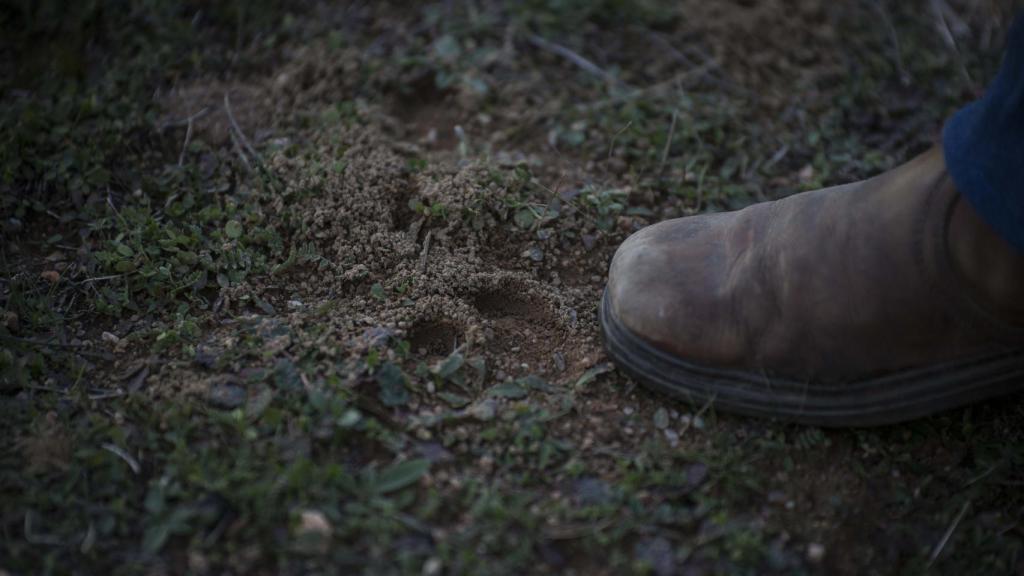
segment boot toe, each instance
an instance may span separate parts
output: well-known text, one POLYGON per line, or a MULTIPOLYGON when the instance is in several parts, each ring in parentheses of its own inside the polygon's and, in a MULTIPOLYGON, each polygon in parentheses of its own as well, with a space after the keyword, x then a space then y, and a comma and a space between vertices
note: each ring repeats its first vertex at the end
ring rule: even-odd
POLYGON ((642 229, 630 237, 620 246, 611 263, 607 291, 610 311, 616 321, 636 336, 667 352, 698 359, 707 355, 706 344, 717 340, 715 357, 730 349, 715 334, 728 327, 722 322, 723 316, 715 312, 723 306, 721 292, 714 279, 715 261, 721 258, 721 243, 716 239, 714 221, 716 214, 665 221, 642 229))
POLYGON ((647 332, 651 331, 656 319, 665 315, 665 299, 657 297, 662 291, 669 288, 659 272, 664 273, 669 265, 668 250, 657 238, 659 230, 665 228, 671 221, 649 226, 635 233, 620 245, 613 258, 609 272, 607 291, 611 309, 618 319, 639 336, 651 339, 647 332))

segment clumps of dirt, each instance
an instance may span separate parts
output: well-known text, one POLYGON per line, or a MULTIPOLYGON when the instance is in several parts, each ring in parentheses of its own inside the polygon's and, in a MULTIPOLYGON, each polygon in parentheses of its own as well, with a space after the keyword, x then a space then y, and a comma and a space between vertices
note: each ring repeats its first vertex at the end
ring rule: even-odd
POLYGON ((227 95, 233 118, 247 138, 254 144, 262 142, 271 136, 281 109, 273 97, 270 89, 259 83, 231 83, 216 81, 206 81, 198 83, 177 86, 161 96, 161 103, 165 112, 158 123, 161 128, 188 127, 191 118, 190 142, 201 141, 213 148, 232 147, 232 131, 231 120, 225 107, 225 95, 227 95))
POLYGON ((409 204, 417 196, 417 185, 414 181, 408 180, 403 190, 396 194, 391 199, 391 219, 392 229, 402 231, 408 231, 416 219, 417 213, 409 204))
POLYGON ((298 267, 276 279, 273 287, 254 283, 248 289, 281 310, 295 300, 312 309, 330 303, 329 325, 341 342, 355 340, 365 329, 379 327, 409 341, 411 352, 431 362, 462 345, 467 353, 483 353, 491 366, 507 374, 542 373, 581 374, 589 352, 596 352, 598 343, 590 337, 588 346, 579 346, 580 316, 590 313, 585 300, 591 298, 542 279, 539 262, 525 268, 520 258, 495 257, 496 253, 519 254, 534 241, 530 233, 515 226, 509 206, 516 202, 521 188, 515 180, 484 166, 436 167, 420 172, 411 171, 407 149, 394 142, 376 122, 334 126, 311 132, 313 154, 293 155, 281 150, 269 159, 270 166, 288 187, 272 207, 292 231, 287 243, 294 247, 314 247, 318 262, 298 267))
POLYGON ((27 471, 32 474, 43 473, 51 470, 64 471, 68 470, 72 461, 73 445, 70 434, 57 414, 51 411, 42 415, 35 420, 29 433, 16 440, 15 444, 23 453, 27 466, 27 471))
MULTIPOLYGON (((193 122, 193 136, 212 146, 233 146, 222 95, 230 89, 234 117, 255 143, 277 138, 284 144, 261 147, 262 160, 279 185, 261 199, 294 261, 283 271, 221 291, 234 312, 256 312, 278 317, 294 333, 309 333, 311 325, 322 329, 316 345, 353 354, 365 352, 366 333, 407 340, 414 358, 432 364, 458 348, 466 355, 483 355, 498 378, 540 374, 559 380, 576 378, 601 356, 595 313, 601 281, 592 273, 604 269, 610 250, 585 251, 571 220, 546 226, 522 226, 515 217, 525 204, 542 208, 551 198, 528 198, 523 186, 530 177, 512 163, 466 162, 451 153, 453 128, 468 107, 457 104, 459 93, 435 89, 433 79, 424 77, 409 96, 396 95, 382 107, 359 99, 362 68, 373 56, 339 53, 319 42, 291 53, 291 59, 267 78, 239 86, 214 81, 174 90, 166 99, 168 121, 180 121, 206 108, 211 111, 193 122), (577 266, 592 274, 577 286, 565 284, 577 266)), ((160 377, 181 393, 202 394, 209 386, 190 387, 189 382, 200 379, 186 365, 162 370, 160 377)), ((231 326, 211 330, 231 339, 231 326)), ((372 82, 400 82, 401 78, 377 79, 372 82)), ((226 342, 227 353, 239 342, 226 342)))
MULTIPOLYGON (((183 397, 204 398, 208 395, 211 385, 216 377, 190 363, 181 361, 172 361, 160 365, 156 367, 150 379, 158 384, 146 387, 146 393, 155 398, 183 397)), ((229 334, 218 333, 209 337, 207 341, 217 341, 221 348, 220 353, 230 352, 237 343, 237 339, 229 334)))
POLYGON ((275 155, 270 164, 288 185, 278 208, 284 215, 294 219, 291 240, 293 244, 314 244, 321 255, 333 264, 334 276, 348 282, 369 274, 381 274, 391 269, 398 262, 417 254, 415 243, 402 229, 405 222, 400 204, 408 202, 410 184, 405 161, 390 148, 379 144, 379 136, 370 131, 360 132, 341 129, 342 133, 330 136, 338 143, 326 142, 318 145, 314 157, 290 157, 283 153, 275 155), (298 205, 289 203, 288 197, 298 199, 298 205))
POLYGON ((275 98, 280 103, 290 109, 308 109, 312 106, 336 102, 339 94, 352 94, 366 78, 361 70, 365 55, 362 51, 354 47, 331 49, 322 42, 314 42, 292 50, 289 60, 275 73, 271 83, 275 98))

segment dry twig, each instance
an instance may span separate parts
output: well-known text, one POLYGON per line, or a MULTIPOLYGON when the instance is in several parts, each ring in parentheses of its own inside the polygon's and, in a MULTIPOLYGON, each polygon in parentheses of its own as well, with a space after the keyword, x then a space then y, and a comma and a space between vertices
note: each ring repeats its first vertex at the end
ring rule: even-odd
POLYGON ((968 510, 970 505, 970 501, 966 501, 959 512, 933 551, 925 568, 930 568, 940 555, 968 510))
POLYGON ((892 46, 893 57, 895 66, 899 75, 901 84, 905 86, 909 86, 911 79, 904 65, 902 57, 902 53, 896 29, 887 10, 880 0, 875 0, 869 4, 878 14, 885 26, 892 46))
POLYGON ((666 163, 673 137, 678 115, 678 110, 673 110, 672 117, 667 137, 660 160, 658 171, 660 174, 663 170, 666 163))
POLYGON ((526 37, 530 43, 537 47, 563 57, 585 71, 601 78, 610 83, 618 84, 622 83, 612 75, 598 66, 593 62, 570 49, 564 46, 545 39, 535 34, 528 34, 526 37))
POLYGON ((186 152, 191 140, 193 132, 194 121, 203 117, 209 113, 209 108, 207 106, 195 114, 189 116, 186 120, 186 133, 183 145, 179 156, 178 163, 179 167, 183 165, 186 152))
POLYGON ((234 141, 237 137, 236 146, 240 144, 243 149, 257 161, 261 160, 260 156, 250 143, 241 129, 234 116, 230 102, 229 93, 225 91, 224 98, 224 109, 232 129, 231 134, 234 141))
POLYGON ((951 51, 958 66, 961 74, 971 87, 976 86, 966 66, 965 61, 957 43, 950 24, 950 19, 956 18, 955 13, 944 0, 931 0, 930 4, 936 23, 936 28, 951 51))

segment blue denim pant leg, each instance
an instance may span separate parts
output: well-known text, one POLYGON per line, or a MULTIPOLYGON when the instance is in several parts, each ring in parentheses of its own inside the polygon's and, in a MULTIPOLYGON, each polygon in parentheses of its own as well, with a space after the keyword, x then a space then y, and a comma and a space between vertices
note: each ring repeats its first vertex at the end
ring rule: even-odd
POLYGON ((1024 254, 1024 14, 1019 14, 1011 27, 1003 60, 998 74, 981 99, 964 107, 948 120, 943 132, 943 146, 946 163, 954 183, 984 220, 1002 237, 1024 254))

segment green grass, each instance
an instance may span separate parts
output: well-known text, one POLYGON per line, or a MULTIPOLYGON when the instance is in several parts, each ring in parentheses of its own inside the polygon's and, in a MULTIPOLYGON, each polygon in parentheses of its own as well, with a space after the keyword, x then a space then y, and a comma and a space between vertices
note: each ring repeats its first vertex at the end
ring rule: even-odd
MULTIPOLYGON (((413 193, 398 211, 440 234, 477 238, 496 260, 546 240, 545 249, 597 239, 594 253, 562 255, 589 277, 603 275, 606 258, 632 225, 696 211, 720 210, 876 173, 916 152, 973 87, 916 6, 885 3, 898 33, 901 73, 892 56, 893 43, 870 9, 850 11, 845 49, 825 42, 806 79, 793 72, 793 52, 771 45, 776 70, 731 59, 708 61, 705 75, 657 86, 678 64, 651 57, 631 33, 690 31, 696 47, 725 50, 679 6, 653 2, 438 3, 412 9, 380 4, 341 16, 338 7, 270 2, 139 2, 23 3, 0 9, 7 59, 0 85, 0 215, 3 221, 0 350, 0 500, 0 568, 13 574, 166 573, 659 573, 684 567, 708 574, 923 573, 946 529, 967 510, 933 569, 956 574, 1009 572, 1020 567, 1021 408, 1012 403, 975 407, 900 427, 865 431, 827 431, 731 418, 633 390, 629 381, 597 360, 574 382, 549 373, 502 377, 478 349, 425 360, 393 334, 354 344, 338 335, 338 325, 359 315, 332 299, 282 306, 319 274, 353 272, 350 288, 371 306, 409 301, 410 278, 358 276, 355 257, 327 252, 331 240, 310 241, 301 203, 330 193, 325 175, 346 173, 347 148, 402 129, 380 118, 423 100, 457 108, 474 131, 448 157, 423 146, 398 150, 410 181, 437 182, 464 168, 466 194, 447 203, 413 193), (184 126, 162 127, 158 90, 224 76, 259 82, 290 65, 291 50, 303 47, 320 59, 302 63, 335 88, 318 97, 295 96, 296 111, 281 121, 288 143, 263 142, 247 153, 194 138, 184 147, 184 126), (591 58, 616 80, 598 77, 527 40, 534 33, 591 58), (550 162, 499 162, 497 152, 511 145, 550 162), (807 555, 810 544, 826 547, 824 565, 807 555), (396 24, 409 26, 393 37, 381 32, 396 24), (842 73, 815 70, 843 62, 842 73)), ((961 51, 972 81, 990 76, 998 59, 994 48, 961 51)))

